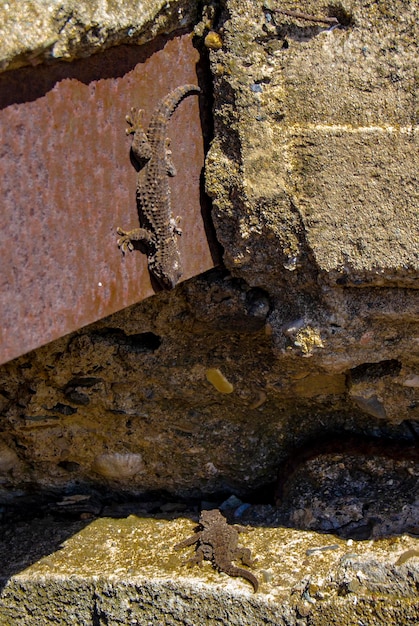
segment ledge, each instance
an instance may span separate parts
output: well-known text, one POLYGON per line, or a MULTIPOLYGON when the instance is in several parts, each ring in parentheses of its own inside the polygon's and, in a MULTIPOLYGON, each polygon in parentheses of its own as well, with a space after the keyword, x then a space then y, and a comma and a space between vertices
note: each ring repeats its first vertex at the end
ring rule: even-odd
POLYGON ((390 540, 359 542, 314 533, 283 528, 259 527, 240 535, 240 544, 249 547, 258 559, 253 571, 260 581, 260 591, 255 594, 247 581, 216 572, 206 560, 202 567, 184 568, 183 563, 192 553, 193 547, 177 553, 173 549, 175 543, 191 534, 195 525, 189 518, 160 519, 131 515, 118 519, 105 517, 89 521, 57 521, 50 517, 17 523, 7 531, 7 540, 0 543, 1 570, 7 574, 1 598, 0 623, 27 624, 36 618, 36 623, 83 624, 113 623, 166 624, 200 623, 211 624, 298 624, 310 615, 310 624, 323 625, 330 623, 332 613, 341 625, 352 624, 369 614, 373 623, 380 623, 380 612, 385 612, 387 624, 415 622, 419 617, 419 600, 415 594, 414 581, 419 577, 418 541, 411 537, 403 536, 390 540))
POLYGON ((186 0, 149 0, 145 2, 133 2, 128 0, 112 3, 104 3, 97 0, 90 2, 79 2, 55 0, 48 2, 48 8, 43 0, 25 1, 17 3, 2 3, 0 9, 0 72, 25 66, 58 60, 70 61, 82 57, 86 57, 110 47, 122 44, 144 44, 162 33, 167 34, 177 29, 191 26, 196 20, 197 3, 186 0))

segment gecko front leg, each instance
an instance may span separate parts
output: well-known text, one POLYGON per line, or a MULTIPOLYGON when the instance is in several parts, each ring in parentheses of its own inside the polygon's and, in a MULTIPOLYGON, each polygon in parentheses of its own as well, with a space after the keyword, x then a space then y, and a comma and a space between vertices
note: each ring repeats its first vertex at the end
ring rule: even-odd
POLYGON ((125 255, 127 250, 131 251, 135 250, 134 249, 133 241, 141 241, 149 245, 153 238, 153 234, 149 230, 142 228, 138 228, 128 231, 126 231, 119 227, 117 227, 117 233, 122 236, 117 241, 118 246, 125 255))

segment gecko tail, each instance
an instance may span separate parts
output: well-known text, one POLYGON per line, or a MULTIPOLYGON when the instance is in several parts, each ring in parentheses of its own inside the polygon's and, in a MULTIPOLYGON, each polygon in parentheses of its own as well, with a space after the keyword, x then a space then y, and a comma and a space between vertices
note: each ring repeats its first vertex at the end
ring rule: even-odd
POLYGON ((187 84, 182 86, 177 87, 163 98, 154 113, 151 119, 148 132, 148 138, 150 139, 154 134, 159 132, 163 125, 168 122, 174 112, 181 101, 189 95, 198 94, 202 91, 198 86, 191 84, 187 84))
POLYGON ((258 590, 259 586, 259 582, 255 575, 249 571, 239 567, 233 565, 226 573, 231 576, 244 578, 250 582, 253 586, 255 594, 258 590))

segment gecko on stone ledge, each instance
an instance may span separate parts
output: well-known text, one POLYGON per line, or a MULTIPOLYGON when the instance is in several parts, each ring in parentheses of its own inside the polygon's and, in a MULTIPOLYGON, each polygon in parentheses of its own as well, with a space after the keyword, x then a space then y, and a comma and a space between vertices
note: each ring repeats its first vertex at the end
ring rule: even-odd
POLYGON ((250 572, 233 564, 232 561, 240 558, 243 564, 251 566, 256 562, 251 559, 250 549, 238 546, 238 533, 248 530, 242 527, 229 525, 218 509, 202 511, 199 519, 199 523, 202 529, 192 536, 175 545, 176 550, 198 543, 195 555, 186 562, 200 564, 204 558, 211 561, 217 569, 231 576, 245 578, 252 584, 255 592, 258 590, 259 583, 257 578, 250 572))
POLYGON ((177 225, 178 219, 174 219, 171 207, 168 177, 177 175, 171 158, 170 141, 166 134, 169 120, 179 104, 187 95, 200 93, 199 87, 188 84, 176 88, 161 100, 152 117, 146 132, 141 123, 142 111, 134 108, 126 118, 128 123, 127 134, 134 134, 131 149, 140 169, 137 180, 137 205, 141 227, 128 231, 118 227, 116 232, 121 236, 118 240, 118 245, 124 253, 134 249, 133 241, 144 243, 147 253, 149 271, 164 289, 173 289, 182 275, 182 265, 176 237, 182 233, 177 225))

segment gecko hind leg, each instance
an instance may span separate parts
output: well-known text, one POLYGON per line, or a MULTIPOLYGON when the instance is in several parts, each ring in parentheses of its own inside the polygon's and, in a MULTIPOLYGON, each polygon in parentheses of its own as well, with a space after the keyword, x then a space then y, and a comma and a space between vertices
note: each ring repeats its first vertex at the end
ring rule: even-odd
POLYGON ((240 559, 244 565, 246 565, 250 567, 254 565, 257 561, 257 559, 252 559, 251 552, 249 548, 241 547, 243 548, 237 548, 235 555, 235 559, 240 559))
POLYGON ((202 563, 204 557, 204 553, 202 549, 200 548, 199 547, 196 551, 194 556, 188 559, 185 563, 188 567, 192 567, 194 565, 198 565, 199 567, 203 564, 202 563))
POLYGON ((177 216, 176 218, 171 217, 169 222, 173 234, 175 234, 181 236, 182 234, 182 230, 179 226, 179 224, 181 220, 181 216, 177 216))
POLYGON ((177 171, 172 159, 172 152, 170 148, 171 141, 169 137, 167 137, 165 141, 165 160, 166 172, 168 176, 172 177, 176 176, 177 172, 177 171))

